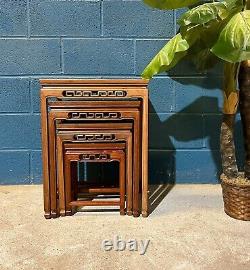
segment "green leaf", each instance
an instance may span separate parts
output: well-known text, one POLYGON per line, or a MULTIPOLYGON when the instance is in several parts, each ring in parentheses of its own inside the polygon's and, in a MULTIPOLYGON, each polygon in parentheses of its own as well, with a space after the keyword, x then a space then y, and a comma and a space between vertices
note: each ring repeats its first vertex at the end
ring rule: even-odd
POLYGON ((213 54, 211 53, 210 48, 205 48, 201 50, 191 58, 196 67, 198 71, 203 72, 212 68, 217 64, 219 59, 213 54))
POLYGON ((186 7, 190 6, 199 2, 199 0, 143 0, 145 3, 154 8, 163 9, 175 9, 179 8, 186 7))
POLYGON ((228 15, 227 5, 223 2, 219 3, 220 2, 216 2, 212 3, 209 3, 198 6, 186 12, 182 15, 178 21, 179 26, 186 26, 192 24, 204 24, 212 20, 223 19, 228 15))
POLYGON ((239 62, 250 59, 250 10, 245 10, 234 15, 221 32, 217 41, 211 50, 216 56, 224 60, 232 63, 239 62))
POLYGON ((181 59, 185 56, 189 46, 188 42, 184 39, 182 37, 180 33, 179 33, 168 42, 159 52, 152 60, 144 70, 142 74, 142 77, 147 78, 151 78, 155 75, 164 71, 167 71, 176 65, 179 61, 181 59))
POLYGON ((182 15, 178 21, 179 26, 198 25, 203 25, 214 20, 218 21, 223 20, 229 16, 241 11, 243 8, 243 0, 229 0, 221 2, 206 3, 193 8, 189 10, 182 15))
POLYGON ((211 67, 212 57, 214 61, 215 56, 213 57, 211 53, 204 54, 205 51, 210 50, 211 46, 215 43, 218 38, 223 21, 219 22, 215 21, 211 23, 206 27, 199 25, 194 26, 190 27, 184 27, 182 32, 178 34, 165 45, 162 49, 153 59, 143 72, 142 76, 146 78, 151 78, 155 75, 164 71, 167 71, 174 67, 182 58, 187 57, 185 58, 197 59, 197 55, 200 53, 200 57, 204 57, 204 59, 198 58, 200 61, 204 61, 203 65, 199 65, 198 61, 194 61, 196 65, 199 69, 205 69, 206 66, 211 67), (210 61, 210 64, 207 62, 210 61))
POLYGON ((216 64, 217 64, 219 59, 210 51, 211 46, 215 43, 218 38, 222 24, 222 22, 213 21, 215 22, 210 23, 208 27, 204 27, 199 25, 188 30, 183 38, 187 39, 191 45, 185 57, 190 60, 194 63, 198 71, 203 72, 211 68, 216 64), (191 39, 192 36, 192 41, 191 39))

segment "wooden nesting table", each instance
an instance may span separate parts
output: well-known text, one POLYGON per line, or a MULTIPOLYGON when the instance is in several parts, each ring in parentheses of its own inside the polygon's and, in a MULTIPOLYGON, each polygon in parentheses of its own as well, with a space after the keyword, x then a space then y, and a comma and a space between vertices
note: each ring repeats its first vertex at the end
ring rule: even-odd
POLYGON ((41 79, 41 116, 42 138, 43 164, 44 204, 45 218, 53 218, 73 213, 71 206, 98 205, 120 205, 120 214, 148 217, 148 100, 147 81, 138 79, 109 80, 57 79, 41 79), (95 201, 82 201, 78 198, 79 184, 77 177, 77 165, 79 161, 86 162, 96 162, 100 163, 118 161, 119 165, 119 188, 112 189, 104 187, 91 188, 91 192, 98 194, 115 193, 120 195, 119 202, 95 201))

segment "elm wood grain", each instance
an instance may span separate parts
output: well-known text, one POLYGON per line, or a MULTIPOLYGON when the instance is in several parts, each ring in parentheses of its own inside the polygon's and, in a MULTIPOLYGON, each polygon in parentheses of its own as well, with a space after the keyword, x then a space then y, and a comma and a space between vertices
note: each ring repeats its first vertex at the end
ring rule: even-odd
MULTIPOLYGON (((111 132, 111 128, 115 127, 114 126, 114 123, 83 123, 85 124, 79 123, 75 124, 67 123, 61 123, 57 120, 56 126, 56 130, 59 131, 69 131, 76 130, 76 128, 83 131, 94 129, 99 129, 99 131, 105 131, 106 133, 107 128, 109 131, 107 132, 111 132)), ((132 190, 132 186, 131 177, 127 176, 129 180, 126 186, 127 186, 127 196, 126 194, 127 201, 126 205, 127 209, 127 215, 132 215, 132 194, 131 196, 132 190)), ((132 131, 133 125, 132 123, 115 123, 115 125, 116 131, 121 130, 128 130, 132 131)), ((128 146, 129 151, 125 154, 130 158, 130 152, 129 154, 130 148, 130 139, 129 139, 128 146)), ((130 162, 127 161, 128 165, 129 163, 127 170, 128 170, 127 174, 129 175, 129 168, 130 162)), ((89 192, 92 192, 92 189, 89 189, 89 192)), ((87 189, 80 189, 80 191, 82 190, 83 191, 87 189)), ((70 138, 70 140, 73 139, 74 138, 70 138)), ((131 144, 132 146, 132 141, 131 144)), ((131 160, 132 162, 132 157, 131 160)))
MULTIPOLYGON (((87 162, 108 162, 119 161, 119 178, 120 200, 119 198, 120 214, 125 216, 125 152, 121 150, 101 150, 103 151, 97 150, 70 150, 65 152, 64 159, 65 164, 65 168, 66 190, 66 206, 68 210, 68 207, 76 206, 81 201, 76 200, 72 200, 71 192, 67 192, 71 190, 71 163, 74 162, 84 161, 87 162), (83 157, 87 155, 105 155, 108 157, 105 159, 86 159, 83 157)), ((107 201, 88 201, 88 205, 90 206, 103 205, 107 204, 107 201)), ((114 201, 109 201, 112 206, 114 201)), ((67 214, 70 214, 70 212, 67 211, 67 214)), ((86 203, 87 201, 83 201, 86 203)), ((72 209, 71 213, 73 213, 72 209)), ((125 144, 124 147, 125 149, 125 144)))
MULTIPOLYGON (((53 207, 51 208, 55 210, 52 210, 52 215, 53 217, 57 217, 57 214, 55 208, 56 210, 55 202, 55 198, 53 197, 53 193, 51 193, 51 204, 55 206, 51 206, 53 207)), ((51 132, 50 133, 50 138, 53 138, 54 136, 54 127, 53 127, 51 132), (51 137, 51 133, 53 132, 53 134, 51 137)), ((54 182, 54 180, 51 184, 51 188, 52 190, 54 186, 55 189, 54 184, 55 186, 54 182)), ((50 171, 50 173, 54 174, 54 170, 53 167, 50 171)), ((50 157, 53 157, 53 161, 54 159, 54 157, 52 156, 50 154, 50 157)))
MULTIPOLYGON (((56 127, 57 131, 63 130, 66 131, 74 130, 79 127, 80 129, 89 130, 97 130, 101 131, 110 130, 114 128, 114 123, 105 123, 107 122, 101 123, 81 123, 73 124, 69 122, 61 123, 59 120, 56 124, 56 127)), ((131 123, 123 123, 116 122, 115 125, 115 129, 118 130, 132 130, 133 126, 133 124, 131 123)))
MULTIPOLYGON (((118 152, 122 150, 125 151, 127 146, 126 143, 115 142, 107 143, 95 143, 96 150, 94 147, 93 143, 74 143, 70 142, 72 143, 64 143, 64 151, 66 151, 69 153, 76 153, 78 150, 81 154, 81 151, 93 150, 100 151, 100 150, 105 151, 105 150, 112 151, 118 151, 118 152)), ((79 189, 76 193, 75 188, 77 185, 78 187, 77 183, 74 182, 75 186, 72 187, 74 188, 68 188, 66 182, 61 184, 65 184, 66 195, 67 194, 71 194, 72 198, 77 198, 77 193, 78 195, 79 189)), ((66 209, 65 214, 67 215, 71 215, 72 213, 72 209, 68 209, 67 199, 66 201, 66 205, 64 205, 66 209)), ((124 210, 125 202, 125 192, 124 195, 121 199, 123 203, 123 208, 124 210)), ((72 181, 72 170, 73 168, 71 166, 71 183, 72 181)), ((78 163, 74 162, 70 165, 74 165, 78 163)), ((126 183, 126 178, 125 180, 124 187, 125 189, 126 183)), ((121 212, 121 213, 125 214, 125 210, 121 212)), ((96 158, 95 160, 92 160, 92 162, 96 162, 96 158)), ((121 191, 119 187, 119 194, 120 192, 121 191)), ((111 189, 107 188, 107 191, 111 189)), ((99 160, 100 162, 103 160, 99 160)), ((126 169, 126 165, 125 163, 125 167, 126 169)), ((126 159, 126 154, 125 157, 126 159)), ((98 190, 97 188, 96 191, 98 190)))
MULTIPOLYGON (((87 112, 90 110, 82 109, 78 109, 74 110, 72 109, 64 110, 54 109, 50 106, 49 117, 49 121, 48 121, 50 133, 49 134, 49 143, 50 171, 49 169, 50 177, 49 179, 50 183, 50 190, 51 209, 52 217, 57 217, 58 215, 56 200, 56 194, 57 190, 56 185, 56 179, 55 170, 56 166, 55 147, 55 136, 56 138, 55 129, 55 120, 64 120, 69 118, 69 113, 78 113, 87 112)), ((113 108, 112 112, 120 114, 121 118, 113 120, 122 120, 126 119, 134 121, 134 135, 133 139, 134 151, 134 165, 135 167, 133 179, 133 216, 137 217, 140 215, 139 210, 139 166, 140 168, 139 153, 140 148, 139 139, 139 110, 135 108, 113 108)), ((111 111, 103 107, 102 111, 105 112, 105 111, 109 112, 111 111)), ((95 108, 90 111, 92 112, 99 111, 95 108)))
MULTIPOLYGON (((132 212, 132 135, 130 131, 123 131, 120 133, 116 131, 112 131, 116 136, 116 140, 111 141, 107 142, 87 142, 77 141, 73 139, 76 134, 83 134, 83 132, 64 132, 60 131, 57 135, 57 176, 59 196, 59 212, 61 216, 64 216, 67 211, 65 204, 65 189, 66 191, 65 182, 63 155, 64 151, 67 151, 76 149, 87 150, 85 149, 99 150, 97 149, 106 150, 118 150, 123 149, 126 153, 126 185, 127 195, 126 206, 127 210, 131 216, 132 212), (124 143, 120 143, 121 140, 124 143)), ((92 192, 94 192, 95 188, 92 188, 92 192)), ((75 193, 80 192, 75 190, 75 193)), ((98 189, 95 191, 98 192, 98 189)))
MULTIPOLYGON (((126 143, 126 185, 127 211, 128 215, 132 215, 132 211, 133 189, 133 180, 132 182, 133 174, 133 168, 132 164, 133 160, 133 154, 132 135, 131 131, 126 131, 124 130, 119 132, 116 130, 109 130, 107 134, 108 136, 111 132, 115 137, 108 141, 102 141, 105 143, 101 145, 100 140, 82 141, 81 138, 78 142, 75 138, 75 136, 85 136, 92 135, 93 133, 89 132, 84 132, 80 130, 72 133, 66 132, 59 132, 57 135, 57 146, 58 152, 57 150, 58 156, 61 152, 61 149, 64 142, 73 142, 77 144, 71 144, 73 149, 78 147, 79 143, 83 143, 89 148, 95 148, 98 144, 102 149, 111 148, 108 146, 112 143, 118 143, 118 142, 122 141, 126 143)), ((105 133, 99 132, 97 131, 93 134, 97 135, 105 135, 105 133)), ((58 164, 58 171, 61 170, 62 172, 62 164, 58 164)), ((114 147, 114 144, 113 145, 113 149, 115 149, 120 146, 114 147)), ((61 180, 64 177, 61 175, 61 180)), ((70 148, 70 145, 67 146, 70 148)), ((60 157, 57 158, 60 160, 60 157)))
MULTIPOLYGON (((100 131, 95 129, 102 126, 99 124, 93 123, 92 128, 95 130, 89 130, 85 131, 85 125, 83 124, 76 125, 75 130, 65 131, 64 132, 63 127, 68 125, 60 124, 60 128, 58 128, 58 124, 56 125, 57 131, 57 142, 56 146, 57 150, 57 163, 58 183, 63 177, 63 173, 62 152, 63 143, 67 142, 82 143, 91 143, 90 146, 96 146, 92 143, 98 143, 103 142, 107 144, 114 142, 118 142, 122 141, 126 143, 126 182, 127 212, 128 215, 132 215, 133 187, 133 175, 136 175, 136 172, 135 172, 132 163, 134 159, 133 156, 133 140, 132 131, 133 123, 125 123, 125 125, 129 130, 105 130, 105 132, 100 131), (82 140, 82 136, 86 136, 90 137, 90 140, 82 140), (99 140, 92 137, 94 136, 99 136, 99 140), (109 140, 104 140, 106 134, 109 140)), ((60 187, 63 187, 62 183, 60 187)), ((63 191, 60 193, 63 194, 63 191)))
POLYGON ((120 202, 118 201, 103 201, 99 200, 97 201, 72 201, 68 204, 71 206, 75 206, 79 207, 84 206, 120 206, 120 202))
POLYGON ((140 108, 141 104, 141 101, 133 100, 122 100, 124 101, 116 100, 104 100, 106 101, 100 100, 92 100, 84 101, 86 100, 78 101, 71 101, 73 100, 66 101, 62 100, 64 101, 49 101, 48 103, 48 107, 53 106, 53 108, 62 109, 66 108, 64 107, 71 108, 98 108, 110 108, 108 109, 116 108, 120 108, 124 107, 129 108, 140 108))
MULTIPOLYGON (((95 152, 99 148, 103 150, 114 150, 112 151, 121 150, 121 149, 124 150, 126 149, 126 143, 119 140, 117 141, 113 141, 108 143, 106 142, 98 142, 100 141, 93 143, 86 142, 71 140, 73 141, 67 141, 67 138, 73 137, 71 136, 74 135, 74 131, 72 134, 67 134, 69 133, 64 134, 66 139, 63 146, 64 146, 64 149, 68 152, 81 149, 91 150, 95 150, 95 152)), ((60 135, 62 134, 58 134, 58 138, 60 135)), ((102 157, 101 155, 100 160, 102 157)))
POLYGON ((78 192, 81 193, 89 193, 100 194, 98 193, 103 194, 115 194, 119 193, 119 188, 102 188, 92 187, 94 188, 87 187, 89 188, 83 187, 78 187, 78 192))
MULTIPOLYGON (((50 211, 49 182, 49 175, 48 138, 47 134, 48 130, 47 115, 48 115, 47 106, 47 99, 57 97, 55 98, 63 99, 66 90, 84 91, 113 90, 121 90, 126 92, 124 99, 135 98, 142 98, 142 104, 142 154, 141 152, 142 160, 142 214, 145 218, 148 214, 148 96, 147 85, 148 81, 138 79, 134 80, 128 79, 119 80, 105 79, 92 80, 80 79, 42 79, 40 81, 42 88, 40 93, 41 103, 41 116, 42 138, 43 164, 44 194, 44 201, 45 217, 50 219, 51 215, 50 211)), ((71 98, 80 100, 76 96, 71 98)), ((112 97, 107 97, 104 99, 112 99, 112 97)), ((92 97, 84 98, 90 100, 92 97)))
POLYGON ((146 88, 148 84, 149 80, 141 79, 40 79, 40 81, 41 85, 45 86, 56 87, 64 87, 81 86, 85 86, 88 88, 92 87, 94 88, 107 87, 108 89, 113 87, 116 88, 125 88, 125 90, 129 88, 133 89, 138 87, 147 89, 146 88))

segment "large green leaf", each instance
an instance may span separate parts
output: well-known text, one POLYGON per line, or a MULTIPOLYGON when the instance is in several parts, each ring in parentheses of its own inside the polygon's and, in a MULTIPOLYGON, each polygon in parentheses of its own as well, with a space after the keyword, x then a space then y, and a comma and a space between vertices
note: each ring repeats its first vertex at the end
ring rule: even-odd
POLYGON ((155 75, 164 71, 167 71, 177 64, 179 60, 185 56, 188 49, 189 49, 189 45, 187 41, 186 40, 182 38, 181 34, 179 33, 168 42, 159 52, 152 60, 144 70, 142 74, 142 77, 147 78, 151 78, 155 75))
POLYGON ((211 50, 216 56, 224 60, 232 63, 239 62, 250 59, 250 10, 245 10, 234 15, 221 32, 217 41, 211 50))
POLYGON ((219 19, 224 19, 228 14, 227 5, 223 2, 216 2, 212 3, 209 3, 198 6, 186 12, 182 15, 178 21, 179 26, 186 26, 192 24, 204 24, 212 20, 219 19))
POLYGON ((154 8, 163 9, 174 9, 191 6, 192 5, 197 3, 201 1, 197 0, 143 0, 145 3, 154 8))
POLYGON ((222 22, 216 22, 211 23, 206 27, 201 26, 203 25, 198 25, 190 27, 184 27, 184 31, 178 34, 165 45, 144 70, 142 76, 146 78, 151 78, 155 75, 164 71, 167 71, 174 67, 183 57, 190 58, 194 61, 198 69, 205 69, 205 67, 210 67, 211 58, 216 58, 207 52, 216 41, 219 35, 221 27, 222 22), (193 60, 198 56, 203 58, 199 58, 199 61, 203 61, 203 64, 198 64, 198 61, 193 60))
POLYGON ((218 38, 223 23, 221 22, 214 21, 206 27, 199 25, 193 28, 189 28, 186 33, 184 32, 183 38, 187 38, 187 39, 191 45, 185 57, 190 60, 194 63, 198 71, 203 72, 213 67, 218 62, 218 58, 210 51, 211 46, 215 43, 218 38))
POLYGON ((189 54, 192 61, 195 65, 197 70, 201 72, 207 71, 208 70, 212 68, 217 64, 219 59, 213 54, 211 53, 210 48, 206 48, 199 50, 199 52, 194 55, 189 54))
POLYGON ((234 14, 242 10, 243 6, 243 0, 227 0, 227 1, 208 3, 203 4, 193 8, 189 10, 182 15, 178 21, 179 26, 184 26, 201 24, 203 25, 214 20, 218 21, 223 20, 229 16, 234 14))

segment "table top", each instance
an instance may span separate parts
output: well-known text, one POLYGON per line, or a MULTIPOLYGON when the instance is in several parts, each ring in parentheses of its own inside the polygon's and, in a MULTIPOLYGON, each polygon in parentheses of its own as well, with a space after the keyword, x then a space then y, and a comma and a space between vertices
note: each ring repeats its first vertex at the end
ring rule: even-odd
POLYGON ((82 79, 78 78, 76 79, 72 78, 69 79, 40 79, 40 84, 43 86, 101 86, 130 87, 147 87, 149 80, 143 79, 91 79, 82 79))

